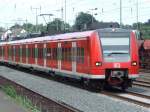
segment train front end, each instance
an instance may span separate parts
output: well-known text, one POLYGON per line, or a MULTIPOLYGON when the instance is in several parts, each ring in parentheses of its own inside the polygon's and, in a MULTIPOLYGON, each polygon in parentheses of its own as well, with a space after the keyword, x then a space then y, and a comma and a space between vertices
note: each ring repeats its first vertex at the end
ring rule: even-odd
POLYGON ((132 81, 136 78, 138 77, 139 62, 138 53, 138 48, 137 44, 136 35, 134 31, 130 30, 122 29, 119 28, 115 29, 112 28, 108 29, 103 29, 98 30, 98 34, 100 39, 101 48, 103 60, 102 65, 103 70, 104 68, 105 74, 105 81, 107 85, 115 86, 119 86, 120 87, 124 90, 130 86, 132 85, 132 81))

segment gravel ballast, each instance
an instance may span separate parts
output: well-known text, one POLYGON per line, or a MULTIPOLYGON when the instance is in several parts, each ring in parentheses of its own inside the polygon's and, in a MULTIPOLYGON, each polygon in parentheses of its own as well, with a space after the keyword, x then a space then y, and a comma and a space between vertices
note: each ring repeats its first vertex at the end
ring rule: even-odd
POLYGON ((2 76, 10 80, 14 81, 19 84, 26 87, 27 88, 32 90, 33 91, 37 92, 42 95, 48 98, 53 99, 58 101, 63 102, 76 108, 82 111, 89 112, 150 112, 150 109, 136 105, 136 104, 131 103, 117 99, 97 93, 92 92, 75 87, 54 81, 43 78, 33 75, 15 70, 2 66, 0 66, 0 76, 2 76))

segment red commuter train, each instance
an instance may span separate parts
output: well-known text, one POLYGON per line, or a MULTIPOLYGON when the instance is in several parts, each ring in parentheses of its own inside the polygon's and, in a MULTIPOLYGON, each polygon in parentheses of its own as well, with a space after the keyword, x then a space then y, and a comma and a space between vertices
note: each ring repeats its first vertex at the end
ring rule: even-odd
POLYGON ((1 62, 2 62, 19 66, 27 67, 31 69, 36 69, 63 76, 68 77, 74 78, 82 80, 86 84, 87 84, 101 88, 106 85, 114 86, 118 86, 124 89, 132 85, 132 81, 140 75, 138 75, 139 65, 138 49, 136 33, 134 30, 129 30, 118 28, 104 28, 106 29, 101 29, 90 31, 79 32, 62 34, 51 36, 47 36, 35 38, 27 39, 5 42, 0 43, 0 58, 1 62))

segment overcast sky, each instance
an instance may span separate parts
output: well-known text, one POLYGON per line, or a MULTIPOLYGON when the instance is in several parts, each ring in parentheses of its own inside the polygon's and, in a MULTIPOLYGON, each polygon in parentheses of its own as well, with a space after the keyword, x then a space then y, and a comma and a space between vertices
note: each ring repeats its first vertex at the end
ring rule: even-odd
MULTIPOLYGON (((49 13, 54 14, 54 16, 50 18, 47 15, 46 20, 48 22, 53 20, 53 18, 62 18, 60 9, 65 6, 65 0, 0 0, 0 26, 7 27, 11 26, 15 23, 24 24, 22 23, 26 20, 31 23, 35 24, 35 18, 36 12, 35 8, 38 8, 37 13, 40 14, 46 13, 51 14, 49 13)), ((118 22, 120 21, 120 0, 66 0, 66 19, 71 25, 75 21, 75 17, 77 16, 79 12, 83 11, 92 14, 96 13, 99 14, 94 16, 98 21, 109 22, 109 21, 118 22), (98 10, 90 10, 95 8, 98 8, 98 10)), ((137 12, 136 8, 137 4, 137 0, 122 0, 122 20, 123 24, 131 24, 136 22, 137 20, 137 12)), ((149 18, 150 20, 150 0, 138 0, 138 20, 141 22, 146 22, 149 18)), ((38 23, 45 23, 43 18, 42 17, 38 17, 38 23)))

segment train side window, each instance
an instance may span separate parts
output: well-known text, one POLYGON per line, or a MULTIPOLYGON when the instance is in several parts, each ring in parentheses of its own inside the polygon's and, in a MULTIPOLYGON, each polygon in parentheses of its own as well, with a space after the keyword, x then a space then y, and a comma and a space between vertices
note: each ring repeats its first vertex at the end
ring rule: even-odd
POLYGON ((64 60, 64 48, 62 48, 62 60, 64 60))
POLYGON ((40 56, 41 52, 41 50, 42 49, 38 48, 38 58, 42 57, 40 56))
POLYGON ((35 48, 32 48, 32 58, 35 58, 35 48))
POLYGON ((22 49, 21 45, 19 49, 20 53, 21 58, 22 56, 22 49))
POLYGON ((81 48, 77 47, 77 53, 76 60, 78 64, 80 61, 80 49, 81 48))
POLYGON ((46 59, 47 49, 45 48, 43 48, 43 58, 46 59))
POLYGON ((71 48, 68 48, 68 61, 71 61, 71 48))
POLYGON ((85 56, 84 52, 84 48, 78 47, 77 48, 77 63, 84 63, 84 54, 85 56))
POLYGON ((53 59, 56 60, 57 60, 57 48, 53 48, 53 59))
POLYGON ((25 57, 25 48, 22 48, 22 57, 25 57))
POLYGON ((20 59, 21 54, 20 50, 20 46, 18 46, 18 55, 20 59))
POLYGON ((67 61, 67 48, 65 48, 64 52, 65 56, 64 54, 64 60, 67 61))
POLYGON ((43 58, 43 48, 38 48, 38 58, 41 59, 43 58))
POLYGON ((30 56, 30 48, 28 48, 28 59, 30 56))
POLYGON ((51 55, 50 57, 51 53, 50 51, 52 50, 49 48, 47 48, 47 52, 46 56, 49 61, 51 59, 51 55))
POLYGON ((13 55, 13 46, 11 46, 11 47, 12 57, 13 55))
POLYGON ((37 58, 37 48, 34 48, 34 58, 37 58))
POLYGON ((84 63, 84 48, 81 48, 81 62, 84 63))

